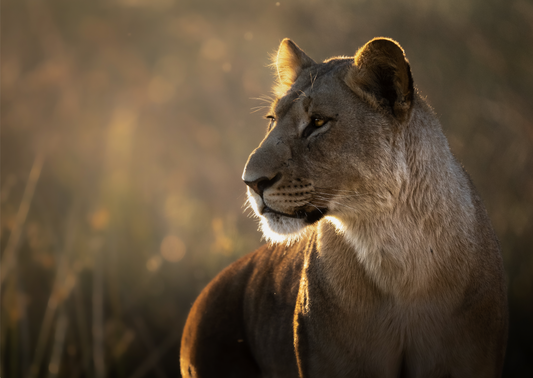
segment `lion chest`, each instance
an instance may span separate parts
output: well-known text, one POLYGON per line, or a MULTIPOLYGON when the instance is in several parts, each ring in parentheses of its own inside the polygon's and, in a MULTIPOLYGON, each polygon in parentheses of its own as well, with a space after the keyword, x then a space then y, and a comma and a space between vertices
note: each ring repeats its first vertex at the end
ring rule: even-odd
POLYGON ((350 298, 340 296, 339 281, 333 284, 326 279, 327 274, 317 255, 316 243, 311 240, 306 244, 297 245, 293 251, 282 248, 266 249, 253 260, 254 269, 246 285, 243 308, 247 343, 254 358, 265 376, 336 377, 366 377, 370 376, 389 377, 440 377, 447 373, 439 367, 448 365, 455 359, 459 349, 451 350, 444 345, 456 345, 462 334, 454 319, 450 320, 450 310, 442 306, 442 300, 437 298, 434 303, 423 301, 416 303, 402 302, 393 296, 380 292, 364 273, 362 265, 358 267, 342 265, 355 279, 343 292, 349 294, 350 298))
POLYGON ((459 340, 461 334, 455 324, 449 317, 449 310, 437 303, 422 301, 418 303, 405 303, 392 296, 381 293, 362 275, 351 290, 352 301, 339 297, 338 293, 324 278, 320 271, 320 267, 312 263, 312 257, 310 263, 306 264, 300 282, 294 317, 294 329, 295 351, 301 377, 366 377, 370 376, 389 377, 439 377, 449 373, 440 369, 455 359, 457 350, 451 351, 444 344, 454 344, 453 339, 459 340))

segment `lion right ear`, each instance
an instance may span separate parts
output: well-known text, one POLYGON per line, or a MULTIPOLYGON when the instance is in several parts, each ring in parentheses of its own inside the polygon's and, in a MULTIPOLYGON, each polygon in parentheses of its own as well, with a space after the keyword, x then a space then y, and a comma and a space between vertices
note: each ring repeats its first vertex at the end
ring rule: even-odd
POLYGON ((294 83, 299 75, 304 69, 316 64, 313 60, 309 57, 293 42, 286 37, 281 43, 276 54, 273 58, 273 65, 277 71, 277 82, 274 87, 273 90, 276 95, 281 96, 287 92, 294 83))
POLYGON ((354 58, 354 63, 348 72, 345 79, 346 84, 377 110, 385 111, 401 122, 405 122, 409 117, 414 95, 413 81, 409 63, 400 45, 392 39, 384 38, 375 38, 358 50, 354 58))

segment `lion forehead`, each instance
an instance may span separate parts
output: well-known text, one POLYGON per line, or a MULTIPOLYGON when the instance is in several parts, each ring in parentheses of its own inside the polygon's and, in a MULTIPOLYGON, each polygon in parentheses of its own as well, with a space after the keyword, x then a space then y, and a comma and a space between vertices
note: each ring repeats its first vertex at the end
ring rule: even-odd
POLYGON ((332 59, 305 69, 288 91, 274 101, 272 105, 272 109, 279 118, 281 118, 286 115, 296 102, 301 101, 306 111, 310 104, 312 98, 316 99, 323 92, 331 90, 340 85, 344 76, 344 71, 353 63, 353 59, 343 58, 332 58, 332 59))

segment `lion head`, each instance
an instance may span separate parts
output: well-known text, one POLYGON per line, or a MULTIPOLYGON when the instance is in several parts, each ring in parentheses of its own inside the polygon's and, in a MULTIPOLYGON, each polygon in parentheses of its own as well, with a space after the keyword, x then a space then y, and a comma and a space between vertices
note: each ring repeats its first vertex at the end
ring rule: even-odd
POLYGON ((259 217, 263 233, 270 241, 279 242, 296 240, 311 227, 325 217, 340 229, 357 218, 368 217, 392 207, 397 199, 406 175, 406 161, 404 145, 398 136, 410 119, 414 101, 414 89, 409 64, 401 47, 393 39, 377 38, 367 43, 352 57, 336 57, 317 64, 289 39, 283 40, 275 58, 277 81, 274 90, 276 96, 266 117, 269 121, 267 133, 260 145, 252 152, 244 169, 243 179, 248 186, 248 202, 259 217))

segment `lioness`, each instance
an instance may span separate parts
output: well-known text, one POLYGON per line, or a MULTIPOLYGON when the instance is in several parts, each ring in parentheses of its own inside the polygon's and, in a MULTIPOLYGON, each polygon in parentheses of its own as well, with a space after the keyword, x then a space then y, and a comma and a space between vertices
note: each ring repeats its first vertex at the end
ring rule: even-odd
POLYGON ((507 323, 506 289, 499 245, 486 212, 467 174, 453 157, 435 114, 414 88, 410 67, 402 48, 392 39, 376 38, 367 43, 352 57, 337 57, 317 64, 288 39, 282 41, 276 56, 277 96, 267 116, 270 120, 266 137, 250 156, 242 178, 248 186, 249 203, 259 218, 264 235, 272 242, 237 261, 220 273, 202 292, 192 307, 185 327, 181 347, 181 367, 183 377, 500 377, 506 345, 507 323))

